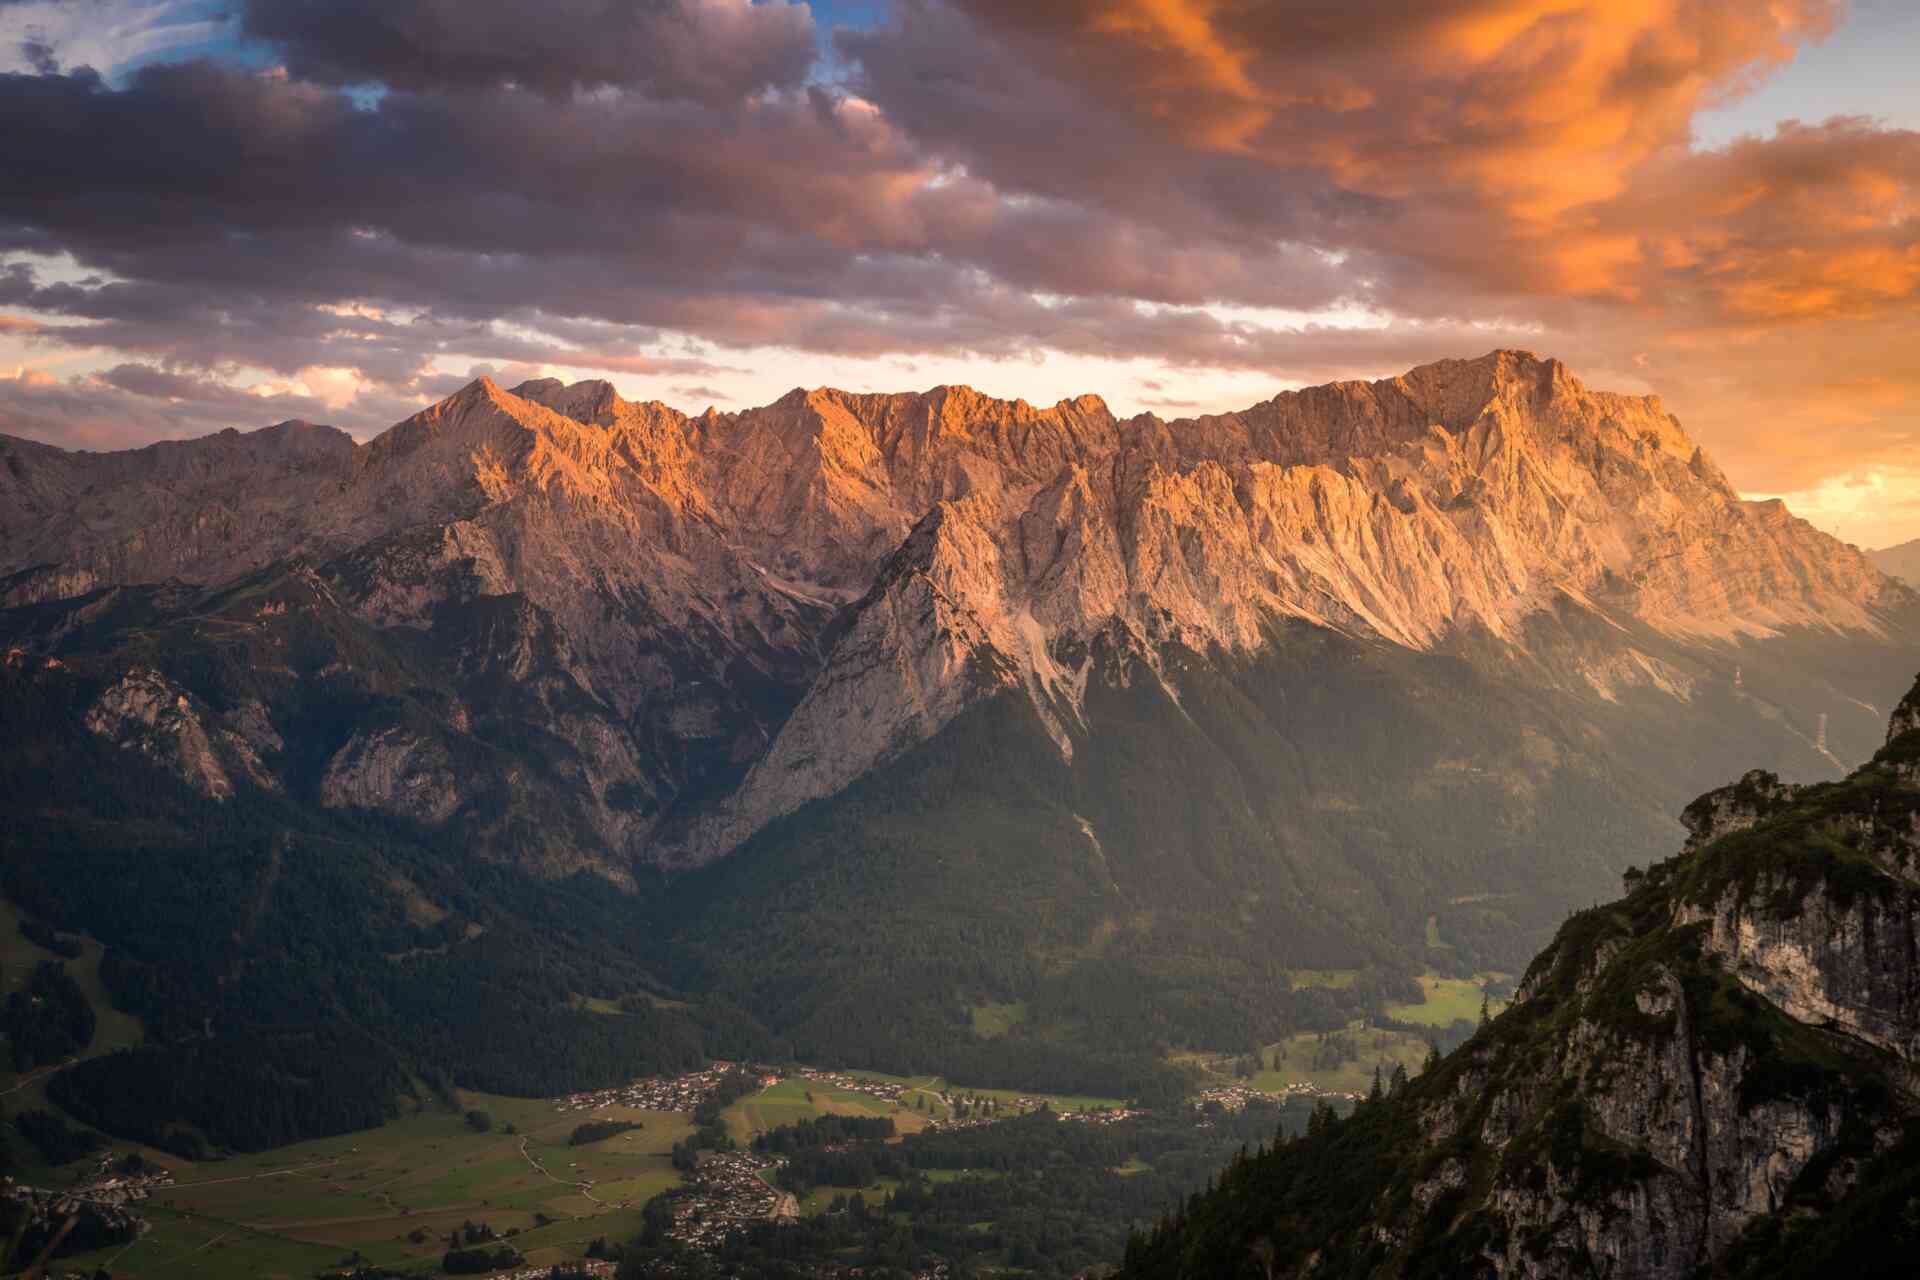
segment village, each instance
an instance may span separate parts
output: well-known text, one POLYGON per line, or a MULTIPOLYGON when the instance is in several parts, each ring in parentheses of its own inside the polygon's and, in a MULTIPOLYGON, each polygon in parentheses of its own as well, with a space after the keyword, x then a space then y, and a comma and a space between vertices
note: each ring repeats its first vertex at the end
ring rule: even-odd
POLYGON ((758 1221, 796 1221, 800 1210, 795 1197, 774 1187, 764 1176, 783 1162, 740 1151, 703 1153, 688 1188, 674 1199, 669 1237, 693 1248, 714 1248, 730 1233, 758 1221))
MULTIPOLYGON (((733 1233, 758 1222, 798 1220, 800 1209, 797 1198, 773 1186, 772 1176, 784 1161, 738 1150, 702 1152, 684 1187, 672 1194, 670 1237, 688 1247, 712 1251, 733 1233)), ((856 1094, 903 1109, 915 1093, 938 1099, 942 1105, 924 1121, 923 1132, 977 1128, 1045 1109, 1062 1123, 1114 1126, 1146 1115, 1145 1110, 1120 1106, 1063 1107, 1055 1100, 1041 1095, 997 1097, 825 1069, 788 1068, 794 1077, 822 1090, 856 1094)), ((620 1087, 564 1096, 553 1103, 559 1112, 589 1112, 610 1105, 688 1114, 713 1098, 729 1075, 743 1068, 741 1064, 717 1061, 704 1070, 671 1077, 642 1078, 620 1087)), ((1326 1091, 1301 1081, 1274 1093, 1239 1084, 1208 1087, 1189 1099, 1197 1124, 1208 1128, 1211 1107, 1238 1111, 1253 1101, 1276 1104, 1304 1098, 1353 1101, 1358 1095, 1326 1091)), ((782 1070, 758 1064, 745 1067, 763 1089, 780 1083, 782 1070)))
POLYGON ((1280 1104, 1293 1100, 1308 1099, 1322 1099, 1333 1101, 1357 1102, 1363 1095, 1352 1092, 1327 1091, 1304 1081, 1287 1084, 1279 1093, 1240 1085, 1217 1086, 1202 1090, 1190 1099, 1191 1106, 1202 1110, 1208 1103, 1216 1103, 1228 1109, 1237 1111, 1252 1101, 1280 1104))
POLYGON ((616 1105, 663 1112, 691 1112, 715 1093, 734 1064, 716 1061, 706 1070, 670 1077, 646 1077, 622 1086, 564 1096, 555 1101, 555 1109, 562 1112, 592 1111, 603 1107, 616 1105))
MULTIPOLYGON (((555 1269, 551 1263, 528 1267, 520 1267, 510 1271, 490 1273, 488 1280, 549 1280, 555 1269)), ((599 1278, 613 1276, 616 1270, 616 1264, 609 1261, 589 1259, 565 1264, 566 1271, 576 1274, 599 1278)))
POLYGON ((57 1189, 37 1188, 8 1178, 0 1179, 0 1198, 24 1205, 28 1209, 24 1232, 28 1238, 88 1247, 132 1241, 148 1229, 148 1224, 135 1209, 156 1190, 173 1185, 173 1175, 153 1165, 130 1169, 105 1156, 73 1186, 57 1189))

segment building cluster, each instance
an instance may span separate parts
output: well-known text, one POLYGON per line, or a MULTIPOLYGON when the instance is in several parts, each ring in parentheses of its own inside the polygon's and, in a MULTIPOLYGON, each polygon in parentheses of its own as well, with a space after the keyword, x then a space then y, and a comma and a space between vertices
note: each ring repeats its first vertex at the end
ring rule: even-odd
MULTIPOLYGON (((489 1280, 548 1280, 555 1268, 555 1264, 547 1263, 536 1266, 518 1268, 511 1271, 490 1273, 489 1280)), ((613 1277, 617 1266, 611 1261, 588 1259, 567 1262, 563 1264, 568 1270, 582 1272, 593 1277, 613 1277)))
POLYGON ((1111 1125, 1142 1116, 1147 1113, 1140 1109, 1119 1108, 1103 1109, 1086 1110, 1065 1112, 1059 1115, 1060 1121, 1104 1125, 1111 1125))
POLYGON ((742 1151, 703 1153, 686 1189, 675 1197, 671 1207, 673 1222, 667 1233, 682 1244, 697 1248, 714 1248, 731 1233, 753 1223, 764 1221, 794 1221, 800 1214, 795 1197, 772 1186, 764 1175, 783 1162, 742 1151))
MULTIPOLYGON (((857 1280, 875 1274, 878 1268, 831 1263, 819 1266, 812 1273, 814 1280, 857 1280)), ((944 1261, 934 1261, 930 1267, 911 1273, 911 1280, 948 1280, 951 1275, 949 1264, 944 1261)))
POLYGON ((706 1070, 670 1077, 650 1077, 612 1088, 569 1095, 556 1100, 556 1109, 562 1112, 587 1112, 611 1105, 666 1112, 690 1112, 715 1092, 732 1066, 728 1063, 715 1063, 706 1070))
POLYGON ((1190 1100, 1195 1109, 1203 1108, 1209 1103, 1216 1103, 1230 1111, 1238 1111, 1251 1101, 1282 1103, 1294 1099, 1323 1098, 1329 1100, 1357 1101, 1363 1096, 1357 1093, 1325 1090, 1306 1082, 1291 1082, 1277 1092, 1256 1089, 1242 1085, 1232 1085, 1207 1088, 1190 1100))
POLYGON ((153 1188, 172 1185, 171 1174, 129 1175, 116 1173, 109 1162, 103 1161, 90 1180, 59 1189, 36 1188, 8 1178, 0 1179, 0 1198, 26 1206, 25 1235, 32 1238, 69 1241, 68 1251, 79 1241, 88 1248, 135 1239, 150 1227, 136 1207, 150 1196, 153 1188))

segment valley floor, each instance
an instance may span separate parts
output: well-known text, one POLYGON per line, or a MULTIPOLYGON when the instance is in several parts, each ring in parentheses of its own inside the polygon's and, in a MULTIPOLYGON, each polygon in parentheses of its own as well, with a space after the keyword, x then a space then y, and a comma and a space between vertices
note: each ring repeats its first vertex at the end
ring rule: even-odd
MULTIPOLYGON (((673 1150, 697 1131, 692 1113, 722 1079, 716 1069, 552 1100, 462 1092, 455 1106, 427 1101, 380 1128, 197 1164, 158 1150, 114 1142, 107 1154, 117 1160, 135 1151, 164 1178, 136 1208, 147 1228, 134 1240, 63 1259, 61 1265, 85 1273, 99 1267, 118 1277, 305 1277, 367 1265, 424 1274, 436 1268, 455 1234, 509 1242, 534 1267, 581 1260, 597 1240, 617 1247, 641 1233, 645 1206, 662 1193, 692 1183, 698 1221, 675 1236, 707 1248, 728 1232, 715 1225, 830 1213, 855 1189, 876 1205, 900 1188, 898 1179, 875 1177, 863 1188, 819 1187, 791 1196, 774 1186, 774 1161, 677 1168, 673 1150), (577 1126, 605 1120, 634 1126, 598 1141, 570 1144, 577 1126)), ((1387 1026, 1355 1021, 1339 1032, 1303 1033, 1244 1055, 1178 1053, 1170 1060, 1192 1073, 1194 1122, 1204 1129, 1220 1105, 1235 1110, 1251 1099, 1287 1109, 1326 1099, 1343 1106, 1396 1066, 1417 1071, 1433 1035, 1477 1015, 1482 1000, 1506 975, 1478 975, 1473 979, 1425 978, 1423 1004, 1389 1007, 1387 1026)), ((899 1136, 973 1128, 1048 1109, 1064 1118, 1116 1124, 1130 1117, 1122 1099, 966 1088, 936 1075, 903 1077, 874 1072, 757 1068, 756 1088, 720 1112, 727 1135, 745 1152, 761 1134, 823 1116, 888 1118, 899 1136)), ((83 953, 67 967, 101 1017, 88 1057, 140 1042, 140 1022, 114 1010, 99 982, 100 947, 82 938, 83 953)), ((16 1138, 14 1171, 23 1185, 69 1190, 101 1179, 101 1154, 52 1168, 16 1138)), ((0 969, 11 989, 47 955, 21 935, 16 909, 0 902, 0 969)), ((53 1107, 45 1083, 64 1063, 0 1079, 7 1115, 53 1107)), ((976 1035, 1003 1037, 1022 1023, 1024 1008, 994 1005, 977 1012, 976 1035)), ((984 1167, 928 1171, 932 1184, 1004 1173, 984 1167)), ((1154 1167, 1135 1154, 1107 1172, 1134 1177, 1154 1167)), ((1295 978, 1336 987, 1346 974, 1329 972, 1295 978)))

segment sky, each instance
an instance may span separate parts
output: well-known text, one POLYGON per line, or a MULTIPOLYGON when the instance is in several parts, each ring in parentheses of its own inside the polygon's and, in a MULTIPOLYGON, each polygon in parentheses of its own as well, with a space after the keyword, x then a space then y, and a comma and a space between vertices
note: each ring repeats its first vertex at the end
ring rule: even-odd
POLYGON ((725 411, 769 402, 795 386, 901 391, 954 382, 1040 404, 1095 391, 1118 412, 1177 417, 1249 406, 1284 389, 1514 346, 1562 358, 1592 387, 1657 394, 1749 496, 1781 496, 1815 524, 1869 547, 1920 536, 1920 76, 1920 4, 1898 0, 571 0, 0 0, 0 431, 74 448, 113 448, 301 417, 369 436, 474 377, 608 377, 629 397, 725 411))

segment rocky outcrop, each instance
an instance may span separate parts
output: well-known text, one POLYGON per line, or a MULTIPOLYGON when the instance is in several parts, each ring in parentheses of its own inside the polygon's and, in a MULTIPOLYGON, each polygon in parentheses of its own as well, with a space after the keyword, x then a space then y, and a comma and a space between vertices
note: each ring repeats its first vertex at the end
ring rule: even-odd
POLYGON ((1681 815, 1681 821, 1691 834, 1685 850, 1691 852, 1736 831, 1745 830, 1790 804, 1800 788, 1783 782, 1775 774, 1762 770, 1752 770, 1735 783, 1706 793, 1690 804, 1681 815))
POLYGON ((347 806, 374 809, 433 825, 446 821, 463 802, 463 795, 445 746, 398 726, 370 733, 357 733, 329 760, 320 788, 321 799, 327 806, 347 806))
POLYGON ((0 580, 0 608, 11 608, 85 595, 100 586, 99 576, 91 570, 83 568, 61 568, 49 565, 29 567, 0 580))
POLYGON ((1129 1255, 1128 1276, 1225 1274, 1280 1219, 1291 1228, 1272 1274, 1682 1277, 1801 1274, 1865 1230, 1908 1231, 1912 1197, 1868 1201, 1884 1184, 1907 1185, 1920 1166, 1914 1086, 1920 1027, 1920 788, 1899 764, 1920 750, 1920 726, 1897 714, 1887 751, 1842 782, 1792 788, 1759 771, 1689 807, 1693 839, 1682 855, 1629 878, 1628 897, 1575 916, 1531 967, 1512 1008, 1400 1093, 1364 1104, 1353 1118, 1231 1170, 1222 1188, 1129 1255), (1326 1178, 1365 1188, 1362 1215, 1300 1209, 1292 1190, 1326 1178))
POLYGON ((247 705, 224 717, 214 716, 202 702, 152 668, 134 668, 100 693, 86 713, 83 722, 90 732, 123 749, 135 751, 161 764, 201 794, 220 801, 233 795, 235 776, 272 790, 279 785, 261 755, 279 750, 282 745, 258 703, 247 705))

